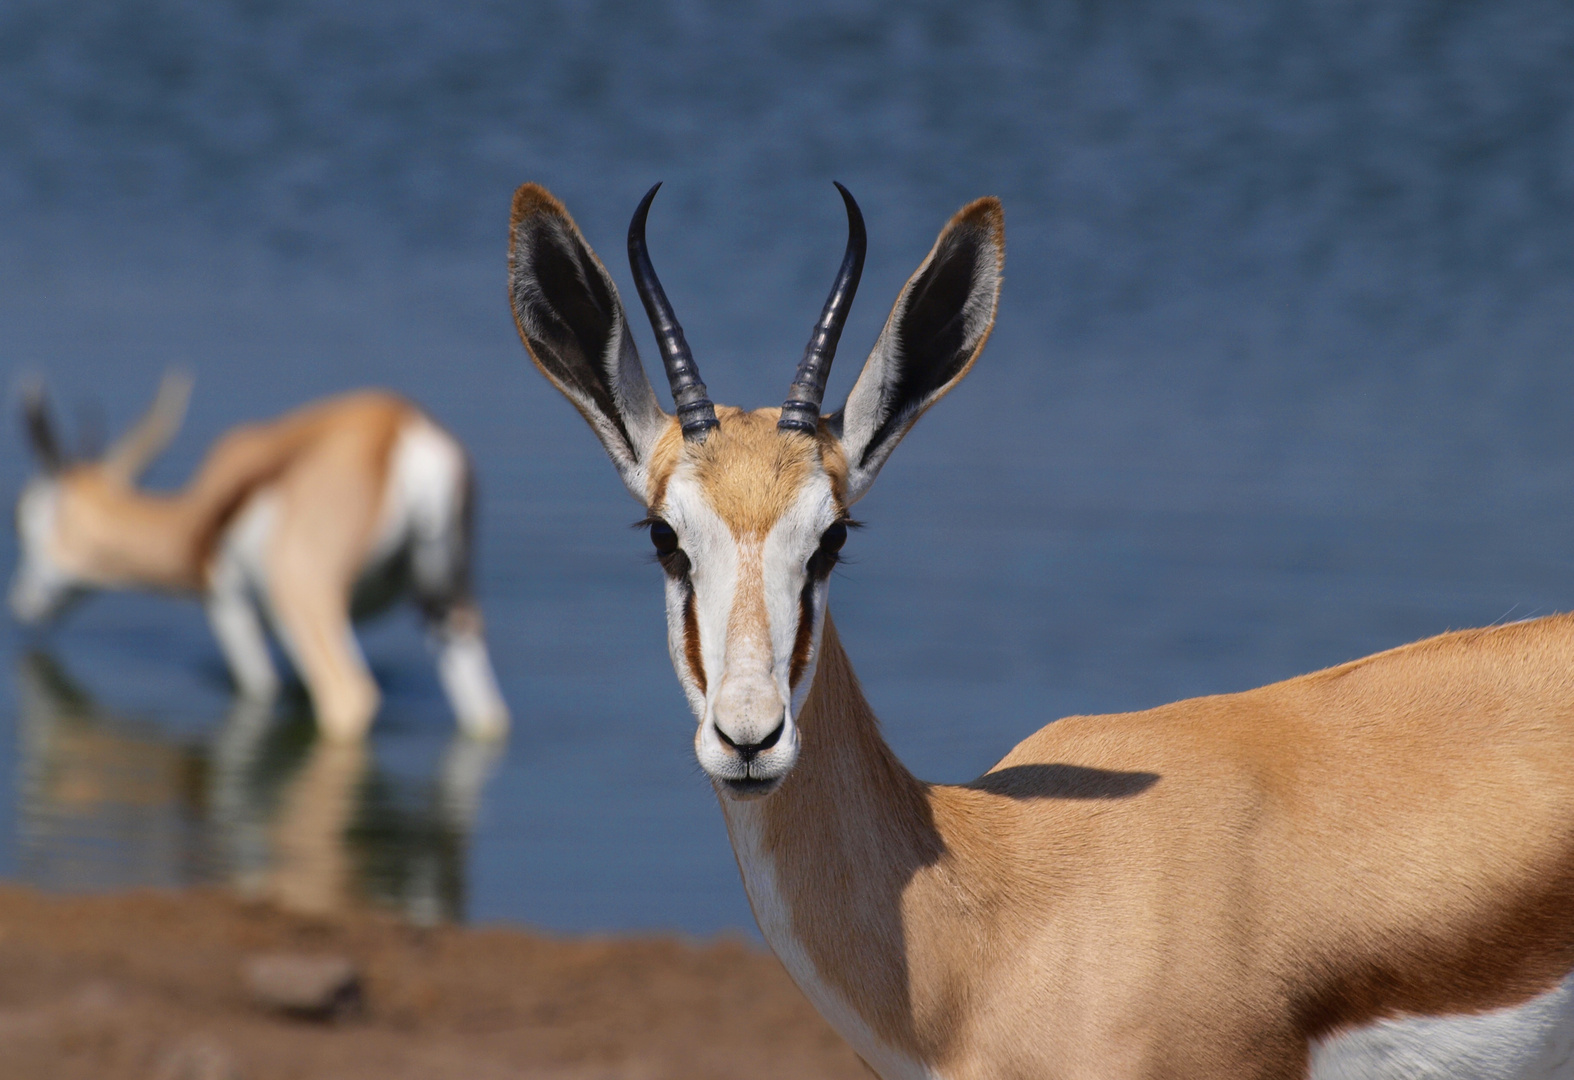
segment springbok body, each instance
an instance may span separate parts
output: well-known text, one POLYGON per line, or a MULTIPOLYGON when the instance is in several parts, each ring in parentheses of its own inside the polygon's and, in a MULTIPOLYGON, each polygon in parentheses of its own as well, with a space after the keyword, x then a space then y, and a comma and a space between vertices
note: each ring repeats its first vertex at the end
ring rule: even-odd
POLYGON ((60 452, 39 395, 28 402, 29 430, 46 471, 26 487, 17 505, 22 557, 10 594, 16 616, 31 623, 52 616, 84 588, 138 588, 201 594, 237 687, 248 697, 270 699, 280 686, 263 629, 265 615, 304 679, 321 728, 332 738, 363 736, 377 710, 380 696, 353 635, 352 619, 375 613, 407 593, 420 605, 438 645, 440 678, 462 727, 475 735, 496 736, 506 729, 507 713, 490 666, 479 613, 469 594, 471 481, 468 461, 457 441, 413 405, 387 392, 367 391, 325 400, 269 422, 235 428, 217 443, 187 486, 173 495, 140 491, 135 481, 178 428, 190 384, 168 377, 151 412, 101 460, 72 464, 60 452))
POLYGON ((671 658, 697 719, 696 754, 715 785, 752 907, 765 937, 806 994, 880 1075, 890 1078, 1401 1078, 1574 1076, 1574 616, 1447 635, 1273 686, 1125 715, 1066 718, 1039 730, 971 785, 920 783, 889 751, 827 613, 828 577, 847 534, 847 515, 905 431, 976 361, 993 321, 1003 262, 1002 210, 987 198, 959 211, 903 290, 842 412, 819 416, 825 376, 862 261, 863 221, 845 190, 852 240, 785 407, 748 412, 712 406, 644 250, 645 198, 630 229, 630 261, 675 390, 677 417, 662 412, 642 371, 616 289, 562 206, 533 184, 514 196, 510 289, 519 332, 537 365, 586 417, 646 512, 666 577, 671 658))

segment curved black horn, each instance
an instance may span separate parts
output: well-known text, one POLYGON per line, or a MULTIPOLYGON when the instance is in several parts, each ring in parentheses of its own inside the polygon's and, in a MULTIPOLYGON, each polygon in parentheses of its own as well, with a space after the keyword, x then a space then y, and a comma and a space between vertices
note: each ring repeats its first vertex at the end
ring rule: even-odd
POLYGON ((669 380, 680 425, 686 439, 703 439, 709 429, 719 426, 714 407, 700 378, 690 349, 652 265, 646 245, 645 232, 648 210, 661 184, 657 183, 645 195, 635 212, 629 228, 628 245, 630 265, 635 284, 651 323, 669 380))
POLYGON ((842 264, 801 361, 781 412, 778 427, 782 430, 796 430, 813 436, 817 431, 826 382, 840 336, 857 289, 866 253, 866 230, 861 212, 851 193, 839 181, 836 186, 846 205, 849 236, 842 264))

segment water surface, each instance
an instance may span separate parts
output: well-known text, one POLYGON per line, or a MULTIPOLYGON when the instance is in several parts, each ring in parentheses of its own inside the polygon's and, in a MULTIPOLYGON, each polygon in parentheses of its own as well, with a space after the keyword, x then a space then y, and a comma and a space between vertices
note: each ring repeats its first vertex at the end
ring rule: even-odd
MULTIPOLYGON (((101 1, 66 8, 36 0, 0 10, 0 321, 8 370, 45 373, 67 418, 129 423, 171 362, 199 376, 188 427, 151 480, 172 487, 225 426, 351 386, 385 384, 419 399, 473 450, 482 482, 480 594, 517 731, 495 760, 462 752, 412 616, 394 616, 365 637, 388 703, 364 755, 333 755, 315 742, 297 701, 261 719, 238 714, 197 605, 151 597, 99 597, 45 638, 1 629, 0 873, 65 889, 212 880, 317 904, 383 902, 422 918, 512 919, 561 930, 747 927, 750 918, 665 651, 659 582, 629 500, 582 422, 525 362, 503 300, 503 227, 512 186, 534 178, 563 197, 630 297, 620 249, 629 211, 651 181, 667 181, 651 217, 651 249, 716 398, 749 405, 779 402, 842 250, 838 178, 863 202, 872 250, 828 399, 844 395, 894 296, 948 214, 973 196, 998 193, 1008 209, 1007 283, 996 335, 969 380, 914 431, 865 502, 831 601, 843 636, 894 746, 922 777, 964 780, 1051 718, 1245 688, 1445 630, 1574 606, 1574 363, 1574 15, 1553 2, 1007 4, 483 4, 101 1)), ((0 458, 7 491, 29 467, 17 449, 0 458)))

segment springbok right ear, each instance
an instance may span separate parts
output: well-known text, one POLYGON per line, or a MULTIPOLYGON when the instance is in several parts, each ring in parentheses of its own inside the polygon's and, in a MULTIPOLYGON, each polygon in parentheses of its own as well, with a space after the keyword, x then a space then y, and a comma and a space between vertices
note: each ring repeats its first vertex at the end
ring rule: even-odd
POLYGON ((31 449, 46 473, 57 473, 66 466, 67 460, 55 432, 42 385, 36 381, 24 387, 22 404, 24 427, 31 449))
POLYGON ((841 439, 848 466, 848 503, 854 502, 866 493, 890 453, 919 417, 961 380, 979 356, 993 326, 1003 275, 1004 251, 1003 209, 996 198, 982 198, 961 209, 944 227, 929 254, 903 288, 841 412, 824 418, 829 432, 841 439))
POLYGON ((598 436, 632 495, 647 502, 649 459, 655 444, 672 420, 661 408, 641 364, 615 284, 561 203, 538 184, 525 184, 514 194, 510 234, 510 299, 518 332, 536 366, 576 407, 598 436))

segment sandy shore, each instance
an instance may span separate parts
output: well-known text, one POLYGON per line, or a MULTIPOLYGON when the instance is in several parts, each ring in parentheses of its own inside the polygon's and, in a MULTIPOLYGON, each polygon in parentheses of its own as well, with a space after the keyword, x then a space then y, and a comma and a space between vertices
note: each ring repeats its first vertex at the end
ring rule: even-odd
POLYGON ((274 1080, 331 1080, 675 1078, 868 1077, 861 1063, 816 1014, 771 955, 737 941, 696 942, 656 938, 555 939, 506 928, 412 928, 382 914, 328 921, 291 916, 211 891, 70 898, 0 886, 0 1080, 274 1080), (257 1004, 243 974, 255 957, 282 955, 338 956, 352 960, 361 972, 365 1000, 358 1014, 330 1021, 292 1019, 257 1004))

